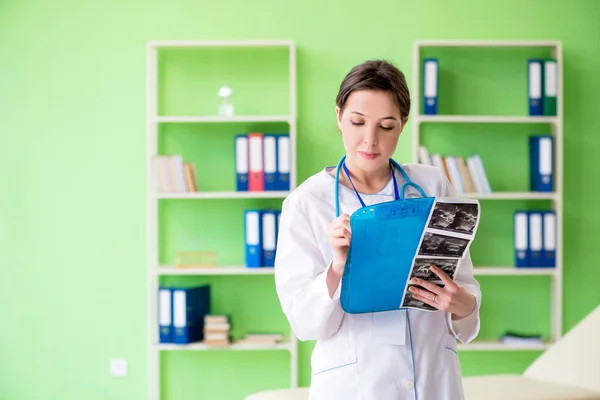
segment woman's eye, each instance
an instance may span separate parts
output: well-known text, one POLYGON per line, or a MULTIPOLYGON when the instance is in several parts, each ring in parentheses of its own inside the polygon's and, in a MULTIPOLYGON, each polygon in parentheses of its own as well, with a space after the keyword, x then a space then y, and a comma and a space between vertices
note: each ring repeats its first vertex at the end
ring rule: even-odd
POLYGON ((380 126, 383 130, 390 131, 393 129, 393 125, 392 127, 380 126))
POLYGON ((359 122, 349 121, 355 126, 360 126, 364 125, 364 122, 359 122))

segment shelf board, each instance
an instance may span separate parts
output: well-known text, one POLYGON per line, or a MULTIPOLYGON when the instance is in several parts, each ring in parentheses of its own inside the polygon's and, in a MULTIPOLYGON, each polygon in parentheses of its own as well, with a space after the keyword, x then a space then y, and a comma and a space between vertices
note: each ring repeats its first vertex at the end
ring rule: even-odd
POLYGON ((542 351, 551 346, 552 342, 546 342, 541 345, 524 344, 514 345, 504 344, 498 340, 476 340, 468 344, 464 344, 458 343, 458 349, 461 351, 542 351))
POLYGON ((155 274, 160 275, 207 275, 211 276, 218 275, 274 275, 274 268, 272 267, 249 268, 244 266, 232 266, 187 268, 177 268, 170 266, 161 265, 160 267, 154 269, 155 274))
POLYGON ((560 46, 560 42, 556 41, 496 41, 474 40, 424 40, 415 42, 415 46, 424 47, 512 47, 516 48, 523 47, 549 47, 551 48, 560 46))
POLYGON ((558 198, 558 195, 554 192, 493 192, 485 194, 479 193, 464 193, 456 196, 459 197, 468 198, 472 198, 484 200, 554 200, 558 198))
POLYGON ((205 192, 184 192, 180 193, 176 192, 162 192, 154 193, 152 197, 159 199, 252 199, 275 198, 286 198, 291 193, 288 191, 233 191, 227 192, 207 191, 205 192))
POLYGON ((236 116, 232 117, 212 116, 157 116, 153 119, 158 123, 236 123, 259 122, 285 122, 287 123, 291 121, 291 116, 287 115, 281 115, 277 116, 236 116))
POLYGON ((173 47, 294 47, 295 45, 293 41, 279 40, 281 41, 152 41, 148 42, 148 47, 164 47, 168 48, 173 47))
POLYGON ((250 344, 238 344, 234 343, 227 346, 209 346, 199 342, 198 343, 194 343, 182 345, 178 344, 170 344, 162 343, 153 345, 160 351, 199 351, 232 350, 251 350, 255 351, 276 350, 282 350, 291 351, 292 347, 289 342, 282 342, 274 345, 250 344))
POLYGON ((420 115, 416 117, 419 123, 554 123, 558 123, 559 119, 556 117, 532 116, 482 116, 460 115, 420 115))
POLYGON ((475 275, 490 275, 513 276, 520 276, 543 275, 556 275, 557 271, 556 268, 541 268, 535 267, 527 268, 505 267, 474 267, 473 271, 475 275))

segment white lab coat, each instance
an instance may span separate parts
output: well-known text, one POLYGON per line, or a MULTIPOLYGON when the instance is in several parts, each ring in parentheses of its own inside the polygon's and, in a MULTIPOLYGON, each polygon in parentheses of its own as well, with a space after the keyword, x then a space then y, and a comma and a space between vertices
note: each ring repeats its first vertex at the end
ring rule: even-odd
MULTIPOLYGON (((477 305, 472 315, 454 322, 448 313, 413 310, 400 310, 363 314, 347 314, 342 310, 339 298, 341 283, 333 297, 329 296, 325 278, 333 256, 327 237, 327 227, 335 218, 335 178, 326 171, 333 168, 329 167, 309 178, 283 201, 275 264, 275 277, 276 289, 284 312, 296 336, 302 341, 317 340, 311 358, 310 400, 414 400, 461 400, 463 395, 456 339, 466 344, 475 338, 479 330, 479 309, 481 294, 479 285, 473 276, 472 264, 469 254, 461 262, 455 280, 476 297, 477 305)), ((434 167, 418 164, 405 164, 404 168, 411 180, 420 186, 428 196, 454 196, 454 191, 441 171, 434 167)), ((340 212, 350 214, 361 206, 354 191, 340 184, 340 212)), ((378 194, 361 196, 367 205, 394 200, 392 179, 378 194)), ((412 186, 407 186, 405 197, 420 196, 412 186)), ((405 181, 398 170, 396 176, 399 189, 405 181)))

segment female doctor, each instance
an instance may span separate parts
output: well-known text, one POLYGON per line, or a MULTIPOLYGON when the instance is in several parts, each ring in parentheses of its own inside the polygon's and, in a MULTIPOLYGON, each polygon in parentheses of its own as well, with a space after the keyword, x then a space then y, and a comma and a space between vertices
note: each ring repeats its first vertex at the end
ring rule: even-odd
MULTIPOLYGON (((468 254, 464 257, 453 282, 441 269, 432 266, 431 270, 446 284, 443 288, 419 279, 412 281, 422 287, 413 292, 413 297, 438 309, 434 312, 406 309, 364 314, 349 314, 344 312, 340 303, 341 280, 352 234, 348 216, 362 206, 396 199, 394 185, 399 189, 406 180, 403 173, 390 162, 400 135, 407 122, 410 108, 410 96, 403 73, 388 62, 376 60, 365 62, 353 68, 341 83, 336 102, 337 123, 341 132, 346 155, 339 177, 339 198, 340 216, 336 218, 336 167, 327 167, 309 178, 283 201, 275 264, 275 284, 282 308, 296 336, 302 341, 317 340, 311 358, 310 400, 416 400, 461 400, 463 396, 456 340, 466 344, 475 338, 479 330, 480 286, 473 276, 472 262, 468 254)), ((441 170, 435 167, 418 164, 401 165, 408 178, 429 196, 451 196, 455 193, 441 170)), ((415 187, 407 184, 405 197, 421 196, 415 187)))

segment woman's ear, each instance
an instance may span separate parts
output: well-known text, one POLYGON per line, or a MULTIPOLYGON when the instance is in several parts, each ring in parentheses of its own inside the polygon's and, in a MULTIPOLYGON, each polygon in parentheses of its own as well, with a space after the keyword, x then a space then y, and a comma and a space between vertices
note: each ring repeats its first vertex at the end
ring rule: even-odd
POLYGON ((338 127, 340 130, 340 132, 342 128, 341 124, 342 124, 341 120, 342 118, 342 114, 343 114, 339 106, 336 106, 336 110, 335 108, 336 114, 336 118, 338 127))

